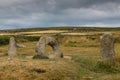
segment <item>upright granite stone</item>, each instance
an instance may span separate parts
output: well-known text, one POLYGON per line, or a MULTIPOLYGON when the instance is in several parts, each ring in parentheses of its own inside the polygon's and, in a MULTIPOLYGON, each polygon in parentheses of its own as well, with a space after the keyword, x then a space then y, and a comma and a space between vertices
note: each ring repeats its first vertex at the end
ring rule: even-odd
POLYGON ((100 37, 101 45, 101 50, 102 60, 106 62, 111 62, 109 63, 114 62, 115 58, 114 44, 114 40, 112 34, 110 33, 105 33, 104 35, 100 37))
POLYGON ((14 38, 15 37, 11 37, 9 41, 9 42, 8 55, 11 56, 17 56, 17 55, 16 42, 14 38))
POLYGON ((35 51, 36 53, 34 57, 32 58, 59 58, 63 57, 63 55, 60 48, 58 43, 56 39, 54 37, 48 36, 41 36, 41 37, 36 46, 35 51), (45 49, 46 45, 48 45, 52 47, 54 53, 53 54, 49 56, 45 53, 45 49))

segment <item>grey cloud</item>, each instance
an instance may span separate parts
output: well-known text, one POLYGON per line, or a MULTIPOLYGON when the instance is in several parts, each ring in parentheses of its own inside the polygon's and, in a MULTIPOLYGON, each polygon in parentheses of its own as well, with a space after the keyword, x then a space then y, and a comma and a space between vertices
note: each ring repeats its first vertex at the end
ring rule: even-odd
POLYGON ((0 25, 9 26, 10 26, 11 29, 11 26, 19 26, 23 27, 24 26, 28 27, 37 26, 49 26, 66 25, 79 25, 94 24, 98 25, 103 24, 108 24, 109 22, 113 24, 117 24, 119 22, 120 18, 120 4, 119 6, 120 0, 4 0, 0 0, 0 25), (99 23, 101 24, 98 24, 99 23))
POLYGON ((12 13, 23 14, 27 14, 44 12, 57 13, 57 14, 61 12, 63 10, 69 9, 72 8, 76 8, 74 9, 78 8, 77 9, 86 7, 90 7, 94 5, 96 5, 97 8, 97 6, 100 7, 97 5, 101 5, 109 2, 113 2, 117 3, 120 2, 119 0, 113 0, 115 1, 111 0, 29 0, 25 1, 21 0, 21 3, 20 0, 14 0, 10 0, 12 1, 7 1, 9 2, 13 1, 14 5, 11 5, 4 8, 3 6, 2 9, 7 12, 7 11, 12 13), (15 2, 15 1, 16 1, 16 5, 15 2))

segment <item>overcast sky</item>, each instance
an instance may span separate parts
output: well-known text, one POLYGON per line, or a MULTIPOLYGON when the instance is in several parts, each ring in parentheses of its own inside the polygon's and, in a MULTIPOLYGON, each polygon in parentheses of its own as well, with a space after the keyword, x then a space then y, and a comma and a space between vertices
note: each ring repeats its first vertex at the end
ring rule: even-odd
POLYGON ((101 26, 120 26, 120 0, 0 0, 0 29, 16 28, 41 27, 45 27, 62 26, 101 26))

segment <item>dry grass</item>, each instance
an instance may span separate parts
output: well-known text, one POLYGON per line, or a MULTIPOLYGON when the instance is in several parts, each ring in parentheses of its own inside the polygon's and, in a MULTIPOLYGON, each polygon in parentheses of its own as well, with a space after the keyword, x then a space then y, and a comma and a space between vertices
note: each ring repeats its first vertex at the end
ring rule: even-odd
MULTIPOLYGON (((24 48, 18 48, 18 52, 19 56, 16 58, 10 58, 5 55, 7 52, 7 50, 8 46, 4 46, 0 47, 0 55, 1 53, 0 62, 1 62, 0 67, 0 80, 35 80, 33 79, 38 80, 78 80, 78 76, 77 75, 79 67, 78 69, 78 67, 73 61, 64 59, 50 60, 45 59, 44 61, 44 59, 38 60, 33 60, 31 56, 33 56, 35 54, 34 50, 36 43, 37 42, 29 42, 25 43, 22 43, 28 47, 24 48)), ((52 53, 49 51, 52 51, 51 48, 52 47, 48 47, 46 48, 47 52, 52 53)))
POLYGON ((75 76, 77 73, 77 67, 73 67, 77 65, 71 65, 69 64, 74 64, 74 63, 67 60, 38 60, 26 59, 14 58, 2 57, 4 58, 0 58, 1 63, 0 66, 0 80, 35 80, 33 79, 38 80, 62 80, 60 79, 69 80, 73 80, 77 79, 77 76, 75 76), (73 72, 74 71, 76 72, 73 72))
MULTIPOLYGON (((37 42, 30 42, 22 43, 28 47, 24 48, 18 48, 18 53, 20 54, 18 57, 14 58, 10 58, 4 55, 8 52, 7 51, 8 45, 0 47, 0 80, 118 80, 120 79, 119 74, 120 76, 120 73, 108 73, 102 72, 96 73, 98 72, 93 71, 93 69, 98 61, 100 60, 100 47, 99 40, 93 40, 84 36, 67 36, 67 38, 64 38, 63 41, 64 43, 61 44, 61 47, 64 54, 66 57, 66 55, 72 57, 72 60, 62 59, 44 59, 36 60, 38 59, 33 60, 31 56, 33 56, 35 53, 34 49, 37 42), (97 43, 97 47, 92 45, 96 45, 97 43), (72 44, 73 46, 70 45, 72 44)), ((120 47, 120 43, 116 43, 115 46, 116 55, 116 59, 119 65, 120 60, 120 50, 119 52, 120 47)), ((49 54, 53 53, 52 52, 52 48, 47 46, 46 51, 49 54)), ((118 35, 119 33, 115 32, 117 33, 114 32, 114 35, 118 35)), ((118 67, 120 68, 119 66, 118 67)))
POLYGON ((55 33, 53 34, 60 33, 69 32, 66 30, 45 30, 43 31, 36 31, 26 32, 22 32, 10 33, 1 33, 0 36, 3 35, 1 36, 6 35, 31 35, 34 36, 32 35, 36 36, 34 35, 47 34, 51 34, 55 33))

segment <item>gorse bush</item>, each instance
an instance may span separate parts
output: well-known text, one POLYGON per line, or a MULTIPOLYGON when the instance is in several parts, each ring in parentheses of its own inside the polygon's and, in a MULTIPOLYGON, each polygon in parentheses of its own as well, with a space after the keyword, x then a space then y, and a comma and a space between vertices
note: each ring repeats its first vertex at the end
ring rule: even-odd
POLYGON ((40 37, 36 36, 26 36, 23 38, 29 41, 38 41, 40 37))
POLYGON ((38 36, 23 36, 19 35, 21 36, 15 36, 15 37, 18 42, 22 42, 31 41, 38 41, 40 37, 38 36))
POLYGON ((9 42, 9 37, 7 36, 0 36, 0 46, 5 45, 7 45, 9 42))
MULTIPOLYGON (((38 41, 40 37, 34 36, 14 36, 16 41, 18 42, 22 42, 33 41, 38 41)), ((4 45, 8 45, 9 44, 9 40, 10 36, 0 36, 0 46, 4 45)))

